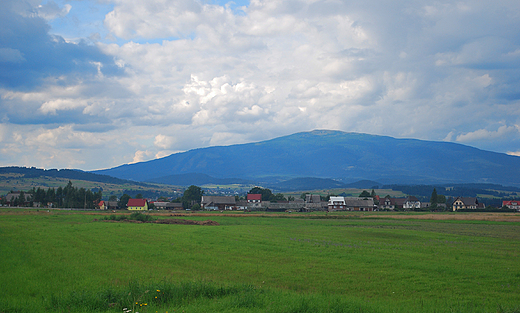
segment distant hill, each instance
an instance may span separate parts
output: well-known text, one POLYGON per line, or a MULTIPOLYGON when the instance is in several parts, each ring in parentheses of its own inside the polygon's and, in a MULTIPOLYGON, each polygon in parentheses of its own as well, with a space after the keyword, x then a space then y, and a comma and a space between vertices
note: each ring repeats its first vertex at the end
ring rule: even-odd
POLYGON ((181 186, 187 186, 194 185, 198 186, 212 184, 224 185, 233 184, 251 184, 251 181, 237 178, 218 178, 212 177, 208 175, 199 173, 187 173, 185 174, 181 174, 165 176, 146 180, 148 182, 163 184, 167 184, 181 186))
POLYGON ((369 180, 362 180, 352 183, 346 184, 344 188, 348 188, 365 189, 378 189, 381 184, 377 182, 369 180))
POLYGON ((297 178, 291 179, 284 181, 266 185, 270 188, 275 190, 292 191, 308 190, 327 189, 342 188, 346 188, 346 185, 342 183, 332 179, 317 178, 311 177, 305 178, 297 178))
POLYGON ((412 139, 397 139, 392 137, 324 130, 298 133, 265 141, 237 145, 202 148, 174 154, 163 158, 145 162, 124 165, 113 168, 92 172, 137 181, 149 181, 166 176, 193 173, 198 173, 221 179, 234 178, 259 182, 273 182, 273 176, 279 182, 285 180, 304 177, 311 177, 351 182, 362 180, 371 180, 386 184, 488 183, 515 186, 520 186, 520 157, 487 151, 455 143, 427 141, 412 139))
MULTIPOLYGON (((0 167, 0 180, 7 174, 17 174, 24 178, 29 178, 48 177, 70 179, 115 184, 125 184, 129 183, 136 184, 135 182, 106 175, 87 172, 79 170, 63 169, 51 169, 47 170, 43 169, 22 167, 0 167)), ((137 182, 140 185, 145 185, 147 184, 137 182)))

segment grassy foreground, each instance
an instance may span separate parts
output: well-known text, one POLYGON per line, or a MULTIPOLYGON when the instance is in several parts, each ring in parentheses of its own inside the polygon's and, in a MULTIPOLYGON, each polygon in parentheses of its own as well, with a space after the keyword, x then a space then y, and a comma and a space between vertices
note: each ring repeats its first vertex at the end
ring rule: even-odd
MULTIPOLYGON (((99 216, 59 211, 0 210, 0 312, 129 312, 253 312, 520 312, 520 224, 512 222, 397 220, 384 217, 365 219, 355 217, 331 219, 318 215, 308 215, 315 218, 282 218, 278 215, 239 218, 231 216, 211 216, 221 226, 172 225, 96 222, 99 216)), ((203 221, 209 217, 192 217, 203 221)))

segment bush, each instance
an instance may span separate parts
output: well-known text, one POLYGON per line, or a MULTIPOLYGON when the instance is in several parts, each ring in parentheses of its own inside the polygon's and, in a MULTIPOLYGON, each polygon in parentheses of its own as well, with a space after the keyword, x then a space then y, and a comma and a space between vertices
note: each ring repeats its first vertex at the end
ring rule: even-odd
POLYGON ((152 216, 148 215, 139 212, 135 212, 131 214, 129 219, 131 220, 135 220, 143 222, 151 221, 155 219, 152 216))

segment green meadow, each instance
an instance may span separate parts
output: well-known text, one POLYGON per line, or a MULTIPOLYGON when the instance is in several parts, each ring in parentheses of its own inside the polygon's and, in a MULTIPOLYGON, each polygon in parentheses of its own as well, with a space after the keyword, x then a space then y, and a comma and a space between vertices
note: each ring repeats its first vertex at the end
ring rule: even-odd
POLYGON ((382 215, 368 219, 361 215, 337 216, 314 214, 300 216, 282 215, 237 217, 233 215, 184 217, 188 219, 217 221, 221 226, 145 224, 96 221, 101 215, 53 210, 16 210, 0 209, 0 312, 131 312, 219 312, 520 312, 520 224, 516 222, 449 221, 390 219, 382 215))

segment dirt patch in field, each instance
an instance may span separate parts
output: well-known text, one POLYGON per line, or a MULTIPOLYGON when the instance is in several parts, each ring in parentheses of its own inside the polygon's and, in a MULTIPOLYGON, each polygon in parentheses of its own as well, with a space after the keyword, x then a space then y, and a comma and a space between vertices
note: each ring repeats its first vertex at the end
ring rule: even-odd
MULTIPOLYGON (((215 226, 217 226, 221 225, 217 222, 211 220, 199 221, 190 220, 178 219, 162 219, 150 221, 144 221, 130 220, 124 219, 126 220, 98 220, 101 221, 108 222, 112 222, 119 223, 117 222, 130 223, 144 223, 167 224, 190 225, 215 226)), ((98 221, 97 219, 93 221, 98 221)))

